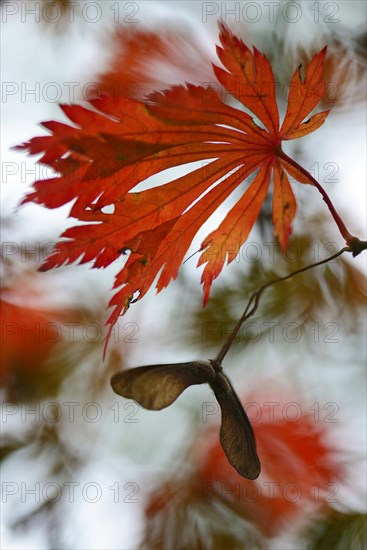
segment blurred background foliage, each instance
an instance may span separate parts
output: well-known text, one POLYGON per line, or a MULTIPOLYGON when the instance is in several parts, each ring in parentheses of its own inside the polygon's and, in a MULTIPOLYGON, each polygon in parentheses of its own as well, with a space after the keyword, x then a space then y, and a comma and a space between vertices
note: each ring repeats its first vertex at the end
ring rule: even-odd
MULTIPOLYGON (((234 352, 243 353, 243 348, 252 343, 261 343, 261 339, 275 338, 280 331, 274 327, 286 325, 290 321, 294 323, 295 331, 289 333, 289 341, 297 341, 298 331, 307 336, 310 347, 315 341, 317 329, 332 319, 339 320, 343 315, 343 330, 352 335, 363 329, 364 318, 367 302, 364 274, 344 255, 337 259, 287 280, 272 286, 267 289, 254 316, 244 325, 235 341, 234 352)), ((213 353, 223 342, 223 338, 237 322, 251 294, 264 284, 302 268, 309 263, 317 262, 338 251, 335 243, 315 242, 314 235, 327 235, 327 224, 325 219, 315 217, 308 222, 312 228, 312 234, 294 234, 288 247, 287 258, 283 257, 276 242, 264 240, 266 244, 250 243, 245 244, 241 252, 242 258, 241 266, 235 270, 236 279, 224 286, 215 286, 207 308, 193 311, 194 321, 188 335, 193 342, 197 341, 198 327, 202 327, 203 339, 202 344, 213 353)), ((333 327, 330 323, 329 334, 331 343, 333 340, 333 327)), ((284 333, 280 336, 284 341, 284 333)))
MULTIPOLYGON (((1 449, 3 480, 33 483, 76 483, 97 477, 102 470, 114 472, 112 479, 126 480, 125 470, 138 482, 140 512, 123 523, 121 501, 109 502, 104 516, 91 518, 104 543, 83 537, 83 526, 64 491, 61 498, 51 494, 37 502, 10 507, 4 523, 8 533, 23 534, 29 548, 37 547, 35 532, 42 533, 43 546, 49 548, 83 548, 87 539, 91 548, 125 548, 124 530, 128 520, 139 524, 133 545, 154 550, 199 550, 287 548, 356 550, 366 548, 366 517, 360 490, 364 462, 351 430, 361 428, 354 420, 364 407, 366 282, 361 266, 346 256, 267 289, 255 315, 245 324, 224 363, 252 420, 263 470, 260 478, 253 482, 240 477, 228 463, 218 441, 219 415, 213 408, 205 420, 201 403, 213 405, 210 394, 192 389, 164 417, 140 411, 138 425, 116 419, 116 401, 109 384, 111 374, 121 368, 155 361, 157 349, 163 360, 180 358, 184 349, 200 358, 214 357, 244 309, 249 295, 260 285, 334 253, 341 244, 328 218, 322 215, 322 201, 304 188, 295 191, 301 205, 286 259, 282 256, 272 234, 270 201, 266 203, 251 239, 224 276, 215 283, 208 306, 202 310, 200 290, 191 273, 196 257, 189 259, 164 306, 157 296, 136 309, 136 324, 148 328, 148 333, 135 348, 119 338, 111 342, 105 362, 102 358, 109 283, 94 287, 85 269, 70 267, 46 275, 36 272, 48 234, 36 255, 23 253, 35 246, 16 228, 17 218, 3 219, 7 242, 14 242, 16 253, 2 257, 1 310, 2 343, 1 358, 1 386, 3 422, 1 449), (74 422, 63 413, 65 403, 96 404, 110 414, 100 422, 87 422, 77 414, 74 422), (115 538, 110 543, 105 518, 110 514, 115 538), (342 411, 336 419, 331 404, 339 403, 342 411), (160 317, 164 315, 163 330, 153 331, 160 317), (79 278, 80 286, 70 283, 79 278)), ((141 97, 150 91, 187 80, 194 83, 213 82, 209 61, 213 50, 205 47, 194 26, 185 25, 170 15, 161 25, 114 26, 104 35, 105 47, 113 53, 108 69, 96 67, 97 89, 107 94, 141 97)), ((306 63, 315 49, 328 42, 326 80, 331 83, 323 100, 325 105, 348 113, 351 103, 365 100, 366 29, 361 20, 353 32, 341 26, 320 25, 306 46, 299 42, 279 11, 275 25, 249 29, 245 23, 230 25, 242 36, 255 35, 272 62, 281 91, 300 60, 306 63)), ((69 0, 44 1, 42 32, 70 33, 69 0), (62 14, 56 26, 50 23, 58 12, 62 14)), ((313 157, 298 141, 293 152, 301 164, 313 157)), ((155 3, 158 10, 168 3, 155 3)), ((90 529, 90 511, 85 511, 90 529)))
POLYGON ((311 550, 325 550, 331 546, 338 550, 346 549, 347 550, 363 550, 366 546, 366 514, 350 514, 332 510, 332 509, 313 524, 311 532, 307 532, 307 547, 311 550))

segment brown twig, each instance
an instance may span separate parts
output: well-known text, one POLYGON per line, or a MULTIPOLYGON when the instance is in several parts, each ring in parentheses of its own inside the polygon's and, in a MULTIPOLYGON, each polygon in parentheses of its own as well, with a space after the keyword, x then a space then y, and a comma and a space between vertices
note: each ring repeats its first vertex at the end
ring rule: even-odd
POLYGON ((314 263, 299 269, 285 276, 274 279, 264 284, 254 292, 251 295, 244 312, 240 319, 238 321, 233 331, 219 351, 215 359, 211 361, 213 367, 217 370, 221 368, 221 364, 237 335, 243 323, 256 312, 261 297, 264 291, 269 287, 280 282, 285 281, 295 276, 308 270, 331 261, 348 251, 353 253, 353 249, 349 246, 346 246, 338 252, 323 260, 314 263))

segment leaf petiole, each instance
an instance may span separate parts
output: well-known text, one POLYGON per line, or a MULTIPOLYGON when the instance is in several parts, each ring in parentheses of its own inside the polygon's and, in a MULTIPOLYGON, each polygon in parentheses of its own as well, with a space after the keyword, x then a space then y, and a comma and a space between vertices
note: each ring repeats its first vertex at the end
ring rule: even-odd
POLYGON ((358 251, 358 243, 362 242, 348 231, 342 219, 336 210, 328 194, 319 182, 305 169, 289 156, 280 148, 277 151, 278 157, 284 160, 295 168, 305 176, 318 190, 321 194, 325 203, 326 203, 337 225, 342 236, 345 240, 346 244, 350 246, 354 256, 358 254, 367 247, 363 248, 358 251))

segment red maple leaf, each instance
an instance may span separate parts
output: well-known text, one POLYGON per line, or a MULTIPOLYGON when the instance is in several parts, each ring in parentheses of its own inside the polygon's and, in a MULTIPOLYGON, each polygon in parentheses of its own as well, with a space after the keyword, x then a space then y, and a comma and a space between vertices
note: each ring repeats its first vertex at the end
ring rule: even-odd
POLYGON ((45 270, 78 260, 82 263, 94 260, 94 267, 106 267, 126 252, 130 253, 114 284, 117 290, 110 303, 114 308, 108 320, 111 327, 128 308, 132 300, 142 299, 159 274, 156 286, 158 292, 175 278, 193 239, 203 224, 232 192, 249 176, 258 169, 252 182, 218 227, 203 241, 198 265, 205 265, 202 275, 205 305, 213 281, 220 273, 225 263, 233 261, 254 225, 273 178, 273 216, 274 230, 284 251, 287 244, 296 210, 296 202, 289 180, 289 175, 302 183, 311 183, 305 174, 291 164, 281 149, 282 141, 304 136, 321 126, 329 111, 319 113, 304 121, 322 97, 325 87, 322 77, 326 48, 313 57, 302 80, 299 66, 292 78, 285 117, 280 129, 274 77, 269 61, 256 48, 252 51, 222 23, 220 29, 221 46, 216 49, 224 68, 214 66, 215 75, 221 85, 243 106, 250 110, 257 118, 256 123, 250 115, 223 102, 214 88, 187 84, 149 95, 144 101, 123 97, 104 96, 91 100, 93 111, 77 105, 63 105, 62 109, 75 126, 53 121, 43 124, 53 135, 34 138, 19 147, 28 150, 31 154, 44 153, 39 161, 52 167, 59 174, 53 178, 35 182, 34 189, 24 200, 55 208, 74 200, 69 215, 85 223, 66 230, 43 266, 45 270), (137 192, 132 191, 140 182, 167 169, 196 161, 206 161, 205 165, 160 186, 137 192), (113 206, 112 214, 102 209, 113 206))

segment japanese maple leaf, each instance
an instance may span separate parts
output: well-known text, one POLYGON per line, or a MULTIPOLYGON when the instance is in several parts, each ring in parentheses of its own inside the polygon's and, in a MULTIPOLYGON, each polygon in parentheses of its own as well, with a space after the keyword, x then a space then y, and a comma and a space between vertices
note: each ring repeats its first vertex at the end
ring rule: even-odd
POLYGON ((34 138, 20 146, 33 154, 44 152, 40 161, 52 167, 59 175, 47 180, 34 182, 34 190, 24 200, 55 208, 74 200, 69 215, 84 223, 68 229, 41 268, 45 270, 78 260, 82 263, 94 260, 93 267, 106 267, 123 255, 126 262, 116 277, 114 288, 118 289, 110 302, 113 310, 107 322, 112 326, 128 308, 132 300, 142 299, 159 274, 156 286, 158 292, 175 278, 193 239, 202 225, 245 179, 257 170, 254 179, 217 228, 203 240, 198 265, 205 265, 202 275, 205 305, 213 281, 220 273, 225 263, 233 261, 256 221, 272 180, 273 184, 273 225, 282 249, 286 248, 296 210, 296 202, 289 180, 289 175, 302 183, 312 183, 281 150, 281 141, 303 137, 321 126, 329 111, 319 113, 304 121, 322 97, 325 87, 322 77, 326 48, 313 57, 302 80, 299 66, 292 78, 284 121, 280 128, 274 77, 269 61, 256 48, 252 51, 224 25, 220 23, 220 43, 217 52, 224 68, 213 65, 217 80, 237 101, 240 107, 245 107, 257 117, 257 122, 247 113, 223 102, 214 88, 188 84, 153 93, 143 100, 106 95, 89 101, 94 111, 78 105, 63 105, 62 109, 75 126, 53 121, 42 124, 53 135, 34 138), (134 193, 134 188, 149 177, 170 168, 194 162, 205 161, 205 165, 160 186, 134 193))

